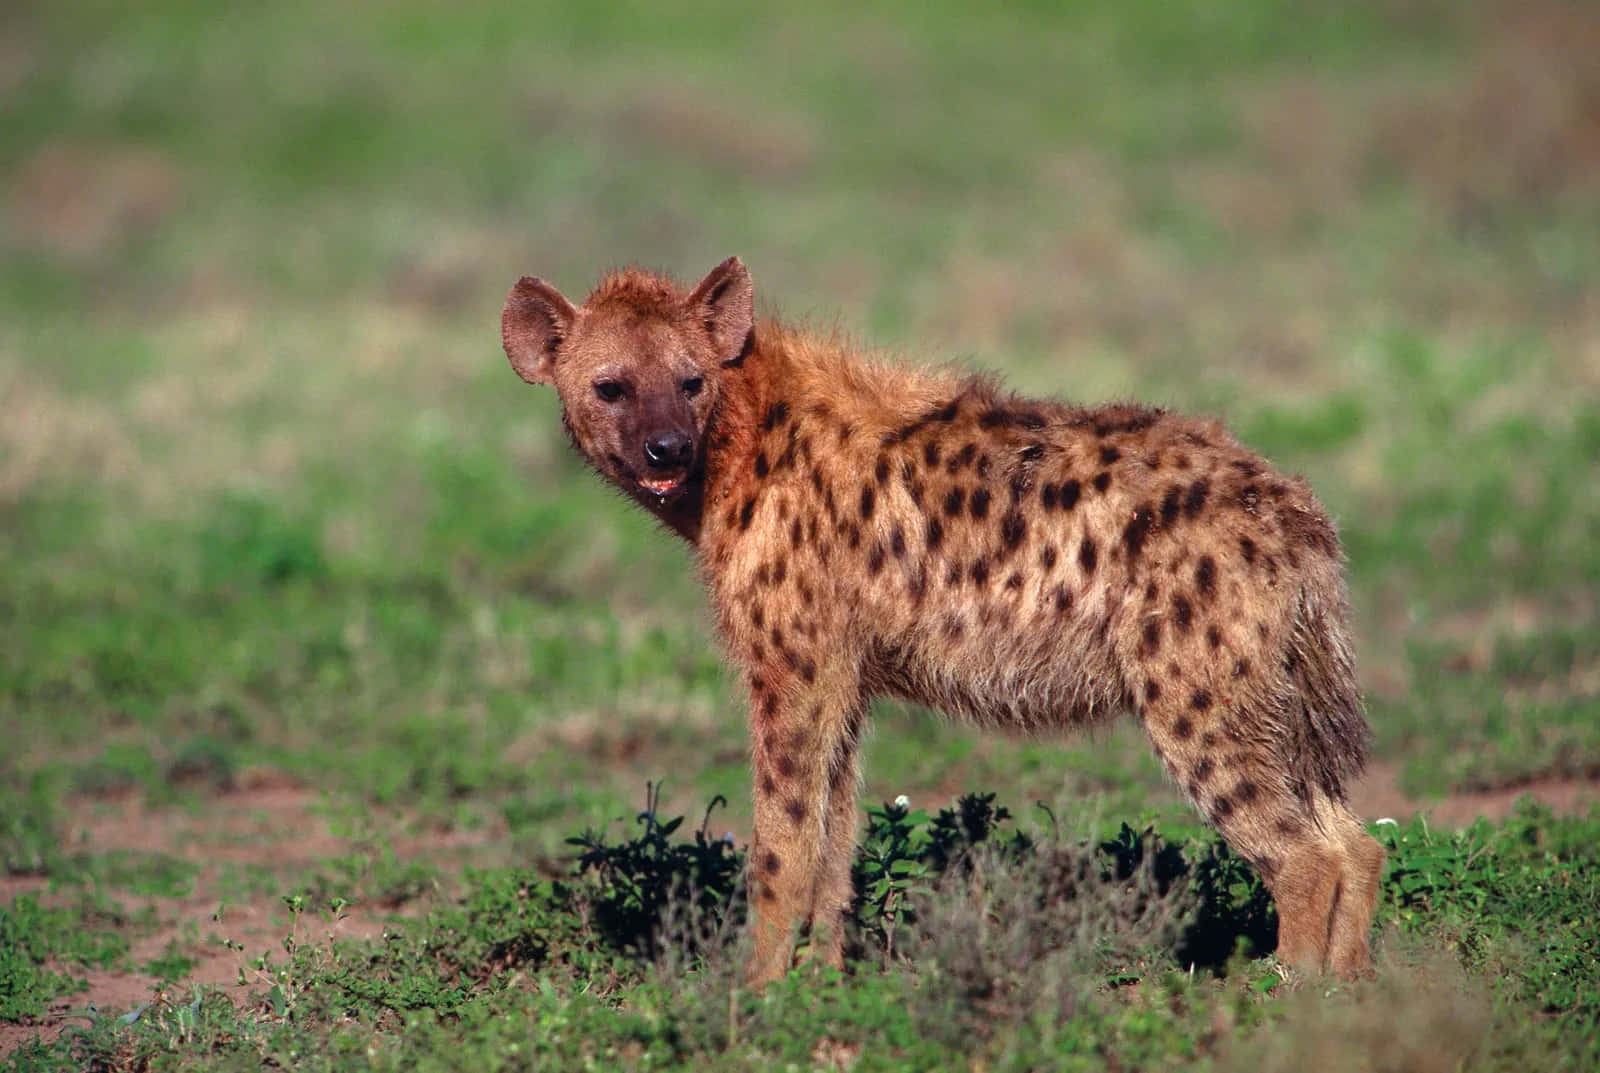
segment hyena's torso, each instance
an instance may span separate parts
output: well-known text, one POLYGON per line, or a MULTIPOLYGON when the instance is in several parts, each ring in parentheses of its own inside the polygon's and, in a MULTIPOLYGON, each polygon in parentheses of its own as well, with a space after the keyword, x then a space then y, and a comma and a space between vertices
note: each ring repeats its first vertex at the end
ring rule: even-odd
POLYGON ((1339 547, 1332 527, 1302 480, 1279 475, 1216 424, 1128 405, 1082 408, 1019 400, 978 379, 864 363, 845 345, 754 323, 743 266, 729 261, 687 296, 659 278, 633 272, 610 278, 579 311, 524 281, 507 305, 506 347, 525 378, 556 382, 574 441, 596 466, 696 545, 714 596, 721 633, 749 688, 757 813, 751 877, 759 923, 752 975, 766 980, 787 966, 790 925, 807 922, 824 930, 823 956, 837 960, 854 837, 857 745, 871 695, 898 694, 986 726, 1032 731, 1078 725, 1120 711, 1135 711, 1175 781, 1271 885, 1280 910, 1280 949, 1296 962, 1348 972, 1362 969, 1382 853, 1344 806, 1344 783, 1363 763, 1366 733, 1351 668, 1339 547), (608 396, 619 378, 654 376, 666 388, 608 396), (681 466, 662 462, 680 424, 693 429, 681 466), (514 332, 527 331, 543 348, 520 364, 514 332), (691 375, 683 361, 701 330, 709 341, 691 375))

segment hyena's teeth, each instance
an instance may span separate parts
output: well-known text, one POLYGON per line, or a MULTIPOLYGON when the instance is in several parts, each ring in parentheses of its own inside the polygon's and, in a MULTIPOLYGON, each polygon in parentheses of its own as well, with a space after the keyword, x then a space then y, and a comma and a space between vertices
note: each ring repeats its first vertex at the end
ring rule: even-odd
POLYGON ((663 497, 675 490, 681 482, 676 477, 667 479, 645 479, 640 482, 643 487, 659 497, 663 497))

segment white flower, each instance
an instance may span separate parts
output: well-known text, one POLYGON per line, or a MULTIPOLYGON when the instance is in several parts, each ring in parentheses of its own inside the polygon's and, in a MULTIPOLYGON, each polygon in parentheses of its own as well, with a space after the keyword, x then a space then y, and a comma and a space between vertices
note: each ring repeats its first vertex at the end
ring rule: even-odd
POLYGON ((908 809, 910 805, 910 801, 907 795, 901 794, 894 799, 894 804, 896 808, 904 809, 908 809))
POLYGON ((1382 825, 1398 826, 1397 820, 1389 817, 1383 817, 1374 821, 1375 824, 1382 825))

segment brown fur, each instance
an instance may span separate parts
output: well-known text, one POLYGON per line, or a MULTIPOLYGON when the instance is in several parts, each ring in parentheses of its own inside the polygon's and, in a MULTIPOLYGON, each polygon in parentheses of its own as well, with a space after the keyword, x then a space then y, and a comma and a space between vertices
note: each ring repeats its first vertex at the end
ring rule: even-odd
POLYGON ((1020 399, 974 377, 869 363, 846 344, 755 321, 748 272, 731 258, 689 293, 664 278, 631 269, 608 276, 578 310, 541 280, 523 279, 509 297, 502 323, 507 353, 524 378, 558 387, 570 436, 589 462, 696 547, 715 602, 720 633, 750 692, 756 828, 750 857, 757 940, 749 974, 759 984, 788 970, 796 928, 809 924, 825 961, 839 964, 856 828, 857 751, 871 696, 892 695, 928 704, 984 727, 1039 732, 1086 726, 1132 709, 1183 793, 1262 874, 1279 908, 1281 956, 1295 965, 1349 975, 1367 970, 1370 925, 1384 853, 1346 806, 1345 783, 1363 767, 1367 737, 1352 666, 1340 548, 1332 525, 1302 479, 1280 475, 1216 423, 1126 404, 1088 408, 1020 399), (646 488, 643 440, 686 431, 694 457, 646 488), (599 399, 603 380, 623 385, 619 399, 599 399))

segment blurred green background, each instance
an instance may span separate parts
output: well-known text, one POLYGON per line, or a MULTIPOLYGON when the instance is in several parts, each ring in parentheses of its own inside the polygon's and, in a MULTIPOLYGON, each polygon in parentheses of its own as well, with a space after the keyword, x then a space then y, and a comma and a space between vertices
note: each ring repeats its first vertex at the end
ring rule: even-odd
MULTIPOLYGON (((552 396, 520 384, 499 353, 497 314, 510 282, 536 272, 578 298, 604 268, 633 261, 693 279, 731 252, 747 260, 766 311, 848 330, 865 345, 997 371, 1027 391, 1084 401, 1121 397, 1221 415, 1281 466, 1307 474, 1343 527, 1385 801, 1592 777, 1600 762, 1600 6, 1429 0, 1191 3, 757 5, 739 4, 115 3, 12 0, 0 20, 0 777, 7 795, 188 805, 270 779, 476 831, 517 852, 550 852, 572 831, 630 812, 654 777, 683 812, 725 792, 733 828, 747 823, 743 713, 719 658, 687 553, 584 471, 563 442, 552 396)), ((1182 810, 1132 729, 1067 743, 987 739, 888 704, 867 755, 868 795, 938 802, 965 788, 1057 800, 1117 821, 1182 810)))

